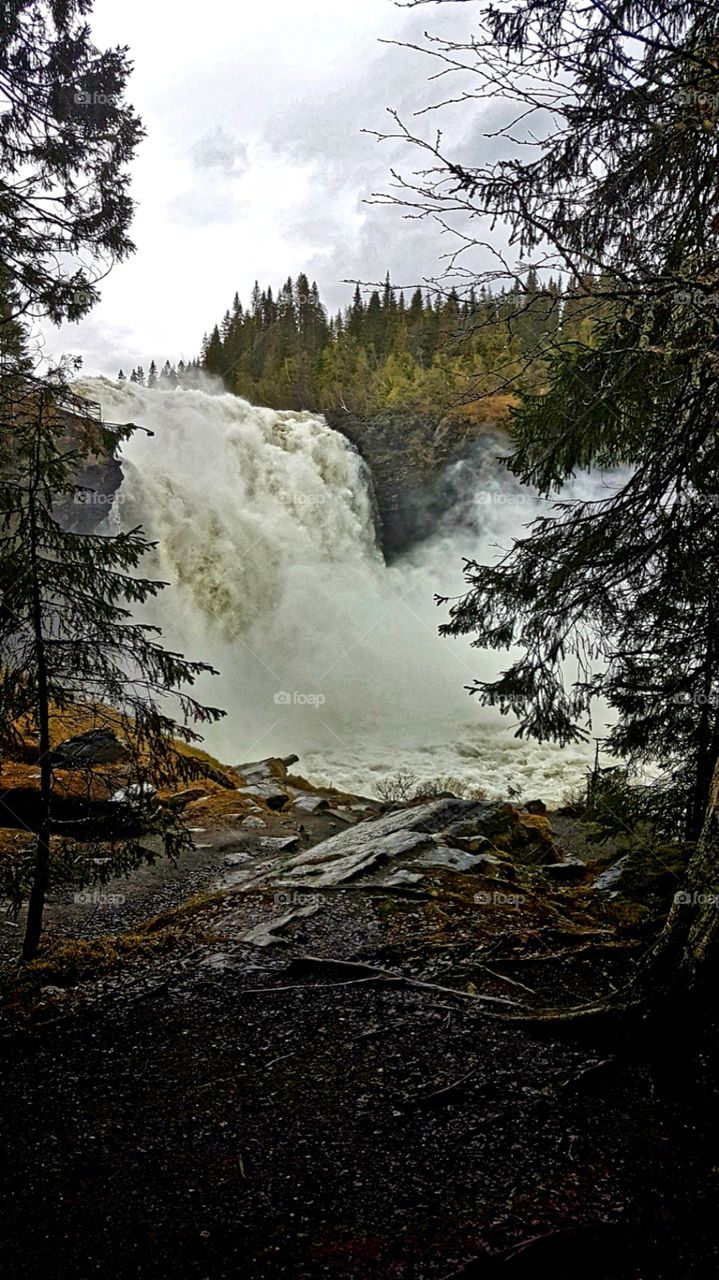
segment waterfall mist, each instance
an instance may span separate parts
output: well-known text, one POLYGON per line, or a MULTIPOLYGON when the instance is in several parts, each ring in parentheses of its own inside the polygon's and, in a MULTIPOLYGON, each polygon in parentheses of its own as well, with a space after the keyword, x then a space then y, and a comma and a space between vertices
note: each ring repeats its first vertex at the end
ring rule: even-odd
POLYGON ((370 489, 363 462, 346 441, 317 415, 257 408, 233 396, 196 390, 163 391, 98 379, 82 383, 80 389, 101 403, 107 421, 132 421, 155 432, 152 438, 140 431, 123 448, 124 481, 109 520, 128 528, 140 523, 158 547, 147 569, 171 584, 145 617, 161 625, 166 646, 212 663, 222 674, 201 681, 200 697, 227 710, 227 719, 207 732, 206 747, 228 763, 297 751, 305 776, 371 795, 380 779, 398 770, 410 770, 423 780, 453 775, 505 796, 510 785, 527 798, 557 799, 583 777, 590 754, 587 747, 560 748, 514 739, 512 721, 470 699, 464 687, 505 667, 508 655, 474 651, 466 639, 440 639, 436 628, 447 616, 432 597, 462 592, 462 557, 485 557, 497 543, 505 546, 539 508, 487 455, 477 466, 473 517, 460 528, 447 527, 388 567, 375 542, 370 489))

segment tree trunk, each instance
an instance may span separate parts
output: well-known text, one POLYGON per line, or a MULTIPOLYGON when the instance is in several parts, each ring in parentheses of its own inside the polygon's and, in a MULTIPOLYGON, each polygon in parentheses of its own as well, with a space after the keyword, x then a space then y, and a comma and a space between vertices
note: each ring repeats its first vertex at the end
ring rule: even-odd
POLYGON ((43 605, 40 582, 40 568, 38 552, 37 507, 40 478, 40 461, 42 414, 43 404, 41 399, 38 411, 39 415, 36 440, 35 476, 28 495, 28 501, 32 603, 32 622, 37 674, 37 714, 39 737, 41 783, 40 819, 37 838, 34 876, 29 901, 22 957, 25 962, 36 956, 41 935, 45 902, 48 890, 50 869, 50 816, 53 772, 50 752, 48 675, 43 626, 43 605))
POLYGON ((694 786, 688 803, 685 830, 685 838, 693 842, 700 838, 709 802, 715 766, 719 758, 719 716, 714 709, 714 694, 717 667, 716 620, 711 600, 709 604, 703 695, 704 699, 701 710, 697 737, 698 745, 694 786))
POLYGON ((573 1034, 584 1029, 591 1038, 608 1036, 613 1043, 620 1031, 623 1042, 640 1027, 643 1050, 654 1041, 661 1061, 674 1063, 694 1045, 718 1018, 716 1001, 717 981, 719 977, 719 763, 714 772, 704 824, 695 853, 691 857, 684 883, 678 892, 662 932, 642 960, 632 982, 618 998, 611 998, 594 1005, 558 1012, 553 1010, 524 1017, 521 1021, 555 1027, 567 1026, 573 1034))
POLYGON ((713 776, 703 829, 695 852, 690 860, 685 881, 675 900, 665 926, 641 967, 637 982, 655 1007, 667 999, 690 1002, 694 1011, 715 1006, 717 979, 719 972, 719 764, 713 776))
POLYGON ((23 961, 28 962, 36 956, 41 936, 45 902, 49 883, 49 830, 46 828, 38 832, 34 878, 29 900, 25 934, 22 953, 23 961))

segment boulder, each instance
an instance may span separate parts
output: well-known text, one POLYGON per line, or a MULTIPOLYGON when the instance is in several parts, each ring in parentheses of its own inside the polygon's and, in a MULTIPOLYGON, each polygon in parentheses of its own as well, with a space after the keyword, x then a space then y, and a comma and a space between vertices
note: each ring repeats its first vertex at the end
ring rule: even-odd
POLYGON ((292 791, 294 796, 293 803, 293 808, 297 809, 305 813, 311 813, 329 808, 329 803, 327 799, 320 795, 312 793, 305 793, 295 794, 295 790, 293 787, 292 791))
POLYGON ((139 783, 117 790, 112 796, 110 802, 110 808, 116 815, 117 827, 141 827, 149 819, 156 815, 158 808, 158 798, 156 788, 151 783, 139 783))
POLYGON ((474 858, 473 870, 486 877, 500 879, 513 882, 518 881, 518 873, 513 864, 491 853, 480 853, 474 858))
POLYGON ((267 781, 273 778, 286 779, 289 767, 299 761, 299 756, 293 754, 283 758, 275 757, 270 757, 260 760, 237 765, 234 769, 241 777, 245 783, 251 781, 267 781))
POLYGON ((240 764, 236 769, 242 780, 242 785, 237 788, 240 793, 261 799, 267 807, 277 811, 281 810, 289 803, 292 789, 284 784, 289 764, 297 762, 298 756, 289 756, 284 758, 271 757, 264 760, 240 764))
POLYGON ((473 873, 479 870, 478 864, 480 860, 474 855, 456 847, 442 844, 438 844, 421 851, 409 860, 409 865, 414 867, 421 866, 439 868, 447 868, 467 874, 473 873))
POLYGON ((127 805, 139 809, 155 808, 157 801, 157 792, 155 787, 147 782, 132 784, 124 788, 119 789, 111 796, 111 804, 116 805, 127 805))
POLYGON ((384 879, 383 884, 389 887, 417 887, 423 884, 425 877, 420 873, 411 871, 404 868, 399 868, 384 879))
POLYGON ((289 803, 290 797, 287 791, 278 786, 275 782, 258 780, 257 783, 252 783, 240 787, 236 790, 241 794, 261 799, 267 807, 275 811, 280 811, 289 803))
POLYGON ((285 940, 281 935, 294 923, 314 915, 320 910, 320 905, 316 903, 294 908, 280 916, 276 916, 255 926, 243 935, 242 941, 246 944, 260 948, 264 948, 281 943, 285 940))
POLYGON ((278 853, 293 851, 299 846, 299 837, 295 835, 286 837, 265 837, 259 839, 259 847, 263 852, 278 853))
POLYGON ((478 802, 450 796, 395 809, 378 817, 369 818, 299 854, 283 866, 283 879, 320 887, 341 884, 401 858, 410 866, 422 855, 422 865, 451 866, 458 870, 473 869, 479 857, 457 846, 456 837, 479 835, 507 821, 505 811, 514 812, 510 807, 491 802, 478 802))
POLYGON ((621 887, 623 878, 627 870, 630 856, 626 855, 612 865, 602 871, 596 878, 593 883, 592 887, 599 892, 616 892, 621 887))
POLYGON ((573 860, 569 861, 544 864, 541 869, 544 874, 554 881, 562 883, 579 883, 588 875, 588 869, 585 863, 573 860))
POLYGON ((233 868, 241 865, 249 860, 251 856, 249 853, 243 852, 233 852, 233 853, 226 855, 223 860, 223 865, 229 868, 233 868))
POLYGON ((96 728, 72 737, 59 744, 53 752, 53 760, 66 768, 83 767, 90 765, 118 763, 128 758, 128 748, 110 728, 96 728))
POLYGON ((355 825, 358 821, 358 817, 349 810, 344 810, 333 808, 328 808, 328 814, 346 825, 355 825))
POLYGON ((165 802, 166 806, 172 809, 179 809, 195 801, 205 798, 208 794, 205 789, 198 787, 194 787, 172 794, 165 802))
POLYGON ((650 843, 633 848, 599 873, 591 886, 599 892, 615 898, 644 903, 651 897, 663 899, 671 898, 681 886, 689 856, 688 850, 676 845, 656 846, 650 843))
POLYGON ((540 814, 532 814, 506 806, 509 811, 506 830, 493 834, 493 840, 498 849, 507 853, 517 863, 529 866, 540 866, 557 863, 563 860, 560 849, 555 842, 554 833, 548 818, 540 814))
POLYGON ((472 836, 453 836, 453 844, 469 853, 477 854, 481 852, 491 852, 494 847, 488 837, 481 835, 476 835, 472 836))
MULTIPOLYGON (((112 781, 100 772, 58 769, 54 773, 54 786, 51 803, 51 829, 53 833, 73 836, 79 839, 88 838, 105 839, 139 833, 145 830, 147 819, 155 813, 157 805, 156 791, 149 786, 140 793, 139 788, 131 787, 111 792, 112 781)), ((40 775, 24 766, 13 766, 12 776, 4 770, 0 790, 0 819, 6 828, 37 831, 42 817, 41 799, 39 783, 40 775), (17 786, 9 782, 10 775, 17 779, 17 786)))

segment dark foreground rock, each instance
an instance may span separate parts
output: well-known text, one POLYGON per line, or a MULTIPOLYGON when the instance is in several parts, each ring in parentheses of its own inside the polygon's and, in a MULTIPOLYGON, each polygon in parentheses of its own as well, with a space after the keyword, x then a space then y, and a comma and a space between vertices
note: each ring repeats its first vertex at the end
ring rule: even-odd
MULTIPOLYGON (((719 1255, 710 1177, 717 1122, 705 1106, 699 1138, 691 1098, 678 1098, 674 1083, 647 1062, 530 1031, 501 1017, 561 986, 561 963, 547 956, 601 940, 601 922, 583 916, 570 923, 574 891, 558 890, 557 908, 531 900, 509 907, 497 899, 476 906, 473 877, 445 869, 431 873, 420 895, 391 897, 388 886, 328 888, 288 900, 287 891, 231 889, 199 906, 169 952, 158 924, 145 937, 158 940, 154 955, 62 989, 60 969, 30 1021, 10 1008, 1 1042, 0 1122, 7 1157, 0 1168, 0 1240, 7 1274, 18 1278, 69 1277, 291 1280, 532 1276, 549 1273, 554 1280, 707 1280, 719 1255)), ((625 955, 609 949, 572 973, 567 1000, 622 980, 625 955)))
POLYGON ((52 753, 53 761, 67 767, 114 763, 127 759, 128 751, 126 746, 110 728, 97 728, 72 737, 60 743, 52 753))
POLYGON ((279 760, 241 767, 235 788, 182 800, 198 846, 184 885, 211 890, 143 924, 138 918, 169 880, 132 897, 81 943, 64 935, 49 946, 21 985, 6 980, 0 1038, 0 1124, 6 1156, 0 1167, 0 1249, 7 1274, 17 1277, 227 1280, 437 1280, 551 1275, 552 1280, 709 1280, 719 1261, 714 1162, 719 1123, 711 1055, 702 1050, 703 1069, 682 1058, 677 1040, 653 1053, 561 1035, 540 1021, 546 1007, 569 1008, 622 990, 647 942, 644 927, 628 923, 611 897, 591 889, 592 872, 563 857, 547 814, 449 796, 393 808, 308 787, 279 760), (270 781, 288 797, 281 811, 270 807, 262 790, 270 781))

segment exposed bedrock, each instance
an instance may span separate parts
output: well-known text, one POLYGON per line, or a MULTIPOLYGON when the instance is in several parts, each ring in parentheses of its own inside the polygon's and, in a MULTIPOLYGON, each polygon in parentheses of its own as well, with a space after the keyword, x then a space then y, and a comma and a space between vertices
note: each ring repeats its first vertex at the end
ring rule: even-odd
POLYGON ((327 421, 354 445, 366 463, 371 475, 375 498, 379 542, 386 556, 390 560, 449 525, 473 527, 476 519, 476 495, 485 468, 496 469, 496 459, 506 443, 499 424, 492 421, 471 424, 438 422, 436 418, 402 410, 392 410, 363 418, 347 413, 327 413, 327 421))

